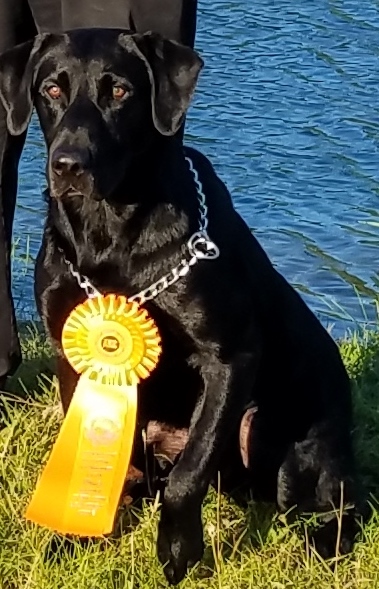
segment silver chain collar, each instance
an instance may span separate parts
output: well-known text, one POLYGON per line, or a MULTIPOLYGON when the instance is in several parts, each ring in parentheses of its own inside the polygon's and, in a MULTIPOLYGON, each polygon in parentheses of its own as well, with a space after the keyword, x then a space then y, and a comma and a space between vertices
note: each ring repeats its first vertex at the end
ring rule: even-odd
MULTIPOLYGON (((168 273, 148 287, 127 299, 142 304, 146 301, 153 299, 169 287, 188 274, 191 268, 200 260, 210 260, 218 258, 220 254, 219 248, 210 238, 207 232, 208 226, 208 208, 206 202, 206 197, 203 191, 203 187, 192 161, 189 157, 185 158, 194 177, 198 197, 200 218, 198 231, 191 236, 186 244, 187 256, 182 258, 178 265, 168 273)), ((88 298, 94 298, 102 295, 93 285, 87 277, 81 274, 76 270, 71 262, 67 260, 62 251, 65 263, 66 263, 71 273, 76 279, 79 285, 85 292, 88 298)))

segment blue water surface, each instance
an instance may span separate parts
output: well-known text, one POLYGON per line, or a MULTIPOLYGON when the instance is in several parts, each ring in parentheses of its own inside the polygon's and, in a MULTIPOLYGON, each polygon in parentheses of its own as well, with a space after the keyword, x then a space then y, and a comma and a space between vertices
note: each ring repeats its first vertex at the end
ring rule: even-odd
MULTIPOLYGON (((375 302, 378 298, 379 184, 379 2, 371 0, 330 1, 278 0, 200 0, 197 46, 206 63, 188 119, 187 141, 210 157, 219 174, 231 190, 235 204, 280 271, 301 293, 325 325, 333 324, 335 336, 362 324, 377 325, 375 302)), ((44 184, 44 148, 37 122, 33 119, 22 161, 15 231, 14 294, 19 316, 34 312, 32 262, 40 244, 45 208, 41 194, 44 184)))

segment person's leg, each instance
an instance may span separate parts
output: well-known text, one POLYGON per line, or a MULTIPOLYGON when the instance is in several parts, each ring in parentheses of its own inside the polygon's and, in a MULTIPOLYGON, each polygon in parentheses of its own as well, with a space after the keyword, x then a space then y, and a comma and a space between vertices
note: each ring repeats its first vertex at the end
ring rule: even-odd
MULTIPOLYGON (((17 189, 17 169, 26 134, 16 137, 12 137, 8 134, 4 109, 0 104, 0 168, 1 172, 0 187, 0 389, 3 387, 6 377, 14 372, 21 360, 21 355, 12 296, 11 292, 10 259, 13 220, 17 189)), ((34 36, 35 30, 31 14, 25 0, 0 0, 0 53, 34 36)))
MULTIPOLYGON (((27 133, 15 137, 9 135, 6 126, 6 121, 4 109, 0 103, 0 168, 1 172, 0 187, 0 391, 4 384, 7 376, 11 375, 19 366, 21 359, 21 354, 11 289, 10 258, 13 222, 16 200, 18 177, 18 166, 27 133)), ((61 30, 61 9, 60 0, 29 0, 0 0, 0 53, 18 44, 33 38, 37 32, 61 30)))
MULTIPOLYGON (((56 32, 61 32, 62 28, 62 11, 61 0, 29 0, 29 5, 36 24, 37 31, 40 33, 49 32, 55 33, 56 32)), ((80 6, 80 0, 76 3, 80 6)))
POLYGON ((132 23, 136 31, 141 33, 149 31, 156 32, 169 39, 174 40, 183 44, 193 47, 195 39, 197 6, 197 0, 131 0, 132 23))
MULTIPOLYGON (((196 22, 197 0, 80 0, 61 0, 62 8, 62 25, 64 30, 86 27, 104 27, 129 28, 138 32, 154 31, 167 38, 172 39, 192 47, 195 39, 196 22)), ((50 0, 39 0, 48 4, 50 0)))
MULTIPOLYGON (((62 24, 63 30, 68 30, 80 28, 91 28, 95 27, 106 28, 117 28, 130 29, 130 0, 61 0, 62 12, 62 24)), ((139 1, 144 3, 144 0, 139 1)))

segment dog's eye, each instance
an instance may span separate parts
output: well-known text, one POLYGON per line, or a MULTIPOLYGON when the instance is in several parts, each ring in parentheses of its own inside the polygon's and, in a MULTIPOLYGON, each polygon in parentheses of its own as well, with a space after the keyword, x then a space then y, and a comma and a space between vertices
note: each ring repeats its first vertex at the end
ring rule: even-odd
POLYGON ((57 85, 56 84, 52 84, 46 88, 46 91, 47 93, 50 97, 51 98, 55 100, 60 98, 62 96, 62 92, 61 88, 57 85))
POLYGON ((127 93, 127 89, 124 87, 120 85, 113 85, 112 89, 112 93, 113 99, 117 100, 121 100, 127 93))

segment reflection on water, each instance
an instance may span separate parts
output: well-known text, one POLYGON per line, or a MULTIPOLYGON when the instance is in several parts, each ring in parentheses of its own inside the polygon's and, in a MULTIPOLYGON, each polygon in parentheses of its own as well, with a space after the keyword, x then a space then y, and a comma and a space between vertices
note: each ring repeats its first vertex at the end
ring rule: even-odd
MULTIPOLYGON (((377 258, 379 239, 379 44, 379 3, 372 0, 329 1, 273 0, 200 0, 197 47, 205 59, 206 65, 188 121, 187 140, 211 158, 218 172, 232 192, 236 206, 249 224, 277 267, 299 290, 324 323, 335 323, 335 334, 341 334, 355 322, 375 321, 374 299, 378 297, 379 280, 377 258)), ((32 255, 36 253, 40 239, 44 208, 40 194, 44 183, 42 155, 44 150, 35 121, 31 127, 21 167, 19 204, 14 236, 19 239, 18 253, 25 255, 27 244, 32 255)), ((30 267, 17 260, 14 290, 19 309, 33 299, 30 267)))

